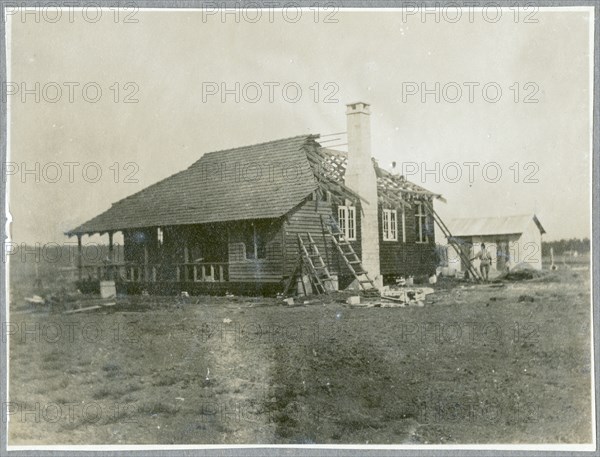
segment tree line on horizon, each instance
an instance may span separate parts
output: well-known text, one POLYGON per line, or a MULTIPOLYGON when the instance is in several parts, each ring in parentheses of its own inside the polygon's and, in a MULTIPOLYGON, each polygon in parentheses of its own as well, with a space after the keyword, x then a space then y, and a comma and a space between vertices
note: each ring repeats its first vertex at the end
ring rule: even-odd
POLYGON ((542 256, 549 256, 551 248, 553 248, 554 255, 562 255, 569 251, 577 251, 578 254, 589 253, 590 249, 590 238, 572 238, 568 239, 564 239, 553 241, 542 241, 542 256))

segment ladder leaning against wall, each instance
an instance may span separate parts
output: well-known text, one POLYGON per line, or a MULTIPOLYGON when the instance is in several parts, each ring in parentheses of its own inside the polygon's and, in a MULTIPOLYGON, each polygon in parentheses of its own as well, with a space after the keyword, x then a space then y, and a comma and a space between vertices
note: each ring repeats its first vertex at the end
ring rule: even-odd
POLYGON ((363 267, 361 260, 331 214, 326 215, 321 215, 321 222, 325 234, 330 237, 345 263, 347 267, 356 280, 360 288, 366 296, 380 296, 380 293, 373 281, 368 275, 368 273, 363 267))
POLYGON ((423 203, 432 216, 434 221, 438 226, 450 244, 454 249, 472 277, 478 282, 483 280, 480 274, 475 267, 467 254, 462 250, 460 245, 455 237, 454 238, 447 226, 433 208, 432 203, 424 199, 423 203))

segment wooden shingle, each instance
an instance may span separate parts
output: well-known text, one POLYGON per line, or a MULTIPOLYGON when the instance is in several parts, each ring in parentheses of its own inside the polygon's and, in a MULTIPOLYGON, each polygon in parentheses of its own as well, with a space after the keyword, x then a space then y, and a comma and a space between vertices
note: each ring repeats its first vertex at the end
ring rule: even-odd
POLYGON ((145 227, 166 226, 281 217, 317 189, 317 183, 303 147, 315 141, 315 135, 303 135, 254 145, 208 153, 188 168, 115 203, 106 211, 68 232, 67 235, 99 233, 145 227))

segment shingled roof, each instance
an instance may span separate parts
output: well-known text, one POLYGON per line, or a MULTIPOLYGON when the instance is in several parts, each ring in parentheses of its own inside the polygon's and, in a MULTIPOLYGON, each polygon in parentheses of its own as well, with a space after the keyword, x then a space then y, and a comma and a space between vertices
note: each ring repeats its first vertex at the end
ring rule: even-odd
MULTIPOLYGON (((357 201, 361 198, 344 185, 344 177, 347 160, 345 153, 320 147, 317 141, 318 135, 302 135, 253 145, 207 153, 185 170, 175 174, 115 203, 106 211, 81 225, 67 232, 67 235, 89 234, 148 227, 158 227, 254 219, 277 218, 286 214, 315 191, 329 190, 334 201, 339 202, 346 198, 357 201)), ((441 198, 440 196, 379 168, 374 160, 377 176, 380 203, 392 207, 409 206, 413 198, 441 198)))
POLYGON ((67 235, 100 233, 136 228, 173 225, 196 224, 224 221, 281 217, 317 189, 317 184, 310 164, 303 150, 305 146, 315 142, 316 135, 304 135, 243 147, 207 153, 188 168, 115 203, 106 211, 68 232, 67 235))

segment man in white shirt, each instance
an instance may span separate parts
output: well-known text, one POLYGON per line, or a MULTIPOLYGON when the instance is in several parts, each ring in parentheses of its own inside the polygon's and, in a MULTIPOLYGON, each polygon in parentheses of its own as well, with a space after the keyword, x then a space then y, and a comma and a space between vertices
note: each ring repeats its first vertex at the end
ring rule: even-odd
POLYGON ((490 265, 492 260, 491 256, 487 250, 485 244, 481 242, 481 249, 473 259, 470 260, 480 259, 480 272, 482 277, 487 281, 489 278, 489 273, 490 265))

